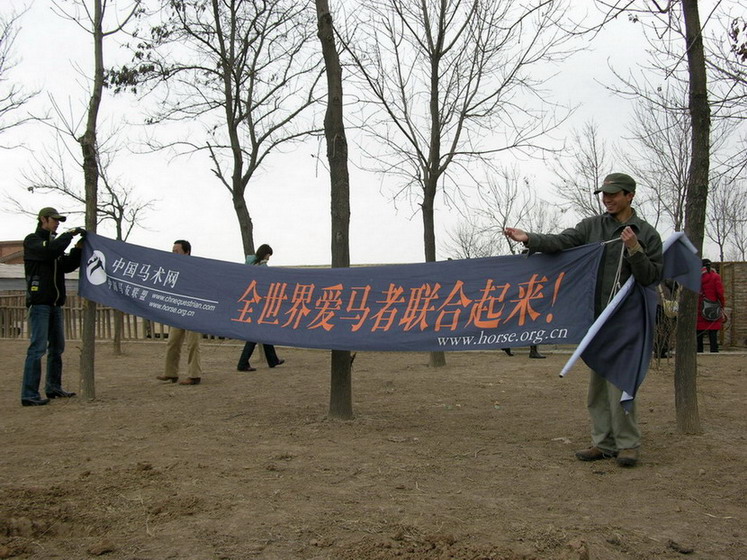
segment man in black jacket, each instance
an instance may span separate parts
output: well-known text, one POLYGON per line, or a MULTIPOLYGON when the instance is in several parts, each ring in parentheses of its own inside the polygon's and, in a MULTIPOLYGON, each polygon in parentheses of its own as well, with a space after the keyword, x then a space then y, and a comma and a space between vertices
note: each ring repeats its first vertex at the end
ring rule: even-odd
POLYGON ((67 220, 53 208, 47 207, 39 211, 37 230, 24 239, 24 261, 27 290, 26 298, 31 336, 24 367, 21 401, 22 406, 33 406, 46 405, 51 398, 73 397, 75 393, 64 391, 61 384, 62 372, 62 355, 65 346, 63 308, 66 297, 64 274, 74 271, 80 266, 82 241, 85 235, 84 228, 75 228, 59 235, 56 233, 60 223, 67 220), (45 390, 46 398, 42 398, 39 393, 41 374, 41 359, 47 353, 47 368, 45 390), (81 235, 81 239, 71 251, 69 255, 64 253, 75 235, 81 235))

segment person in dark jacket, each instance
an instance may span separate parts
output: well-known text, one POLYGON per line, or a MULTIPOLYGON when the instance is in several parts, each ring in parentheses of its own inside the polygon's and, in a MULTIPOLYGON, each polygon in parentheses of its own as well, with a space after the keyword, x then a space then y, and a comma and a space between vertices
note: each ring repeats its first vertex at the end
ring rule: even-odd
MULTIPOLYGON (((261 266, 266 266, 273 253, 272 248, 267 244, 261 244, 257 250, 256 254, 246 256, 246 264, 261 266)), ((250 359, 256 346, 256 342, 250 341, 246 341, 237 365, 237 371, 247 372, 256 371, 250 364, 250 359)), ((286 360, 278 358, 274 346, 270 344, 263 344, 263 348, 268 365, 271 369, 284 363, 286 360)))
MULTIPOLYGON (((537 252, 551 253, 593 242, 606 242, 597 282, 595 297, 595 313, 597 317, 611 300, 615 292, 632 275, 639 284, 646 286, 659 282, 662 276, 663 262, 661 238, 655 228, 639 217, 631 205, 635 192, 636 184, 633 178, 623 173, 614 173, 607 176, 594 194, 603 193, 602 200, 607 212, 601 215, 588 218, 556 235, 528 233, 516 228, 506 228, 504 232, 508 238, 525 244, 530 253, 537 252)), ((637 464, 639 454, 640 436, 634 404, 630 414, 620 404, 622 391, 593 370, 590 379, 587 407, 592 421, 592 447, 575 452, 578 460, 591 461, 615 457, 619 465, 629 467, 637 464)))
POLYGON ((53 208, 47 207, 39 211, 37 230, 24 239, 24 261, 26 284, 26 303, 30 328, 30 342, 24 366, 21 400, 23 406, 47 405, 49 399, 73 397, 75 393, 65 391, 62 387, 62 355, 65 345, 63 308, 66 298, 64 274, 76 270, 80 265, 82 244, 85 234, 84 228, 74 228, 57 236, 58 225, 68 219, 53 208), (41 360, 47 353, 45 392, 47 398, 41 398, 39 391, 41 376, 41 360), (68 255, 64 253, 76 234, 82 237, 68 255))

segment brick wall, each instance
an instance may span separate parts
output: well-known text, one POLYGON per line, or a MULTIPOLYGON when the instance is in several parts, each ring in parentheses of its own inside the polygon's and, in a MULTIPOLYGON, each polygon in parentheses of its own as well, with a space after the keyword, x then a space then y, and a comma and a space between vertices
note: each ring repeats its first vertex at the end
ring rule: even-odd
POLYGON ((747 347, 747 262, 723 262, 714 265, 721 275, 724 288, 726 305, 725 310, 729 319, 720 333, 722 346, 727 347, 742 348, 747 347))

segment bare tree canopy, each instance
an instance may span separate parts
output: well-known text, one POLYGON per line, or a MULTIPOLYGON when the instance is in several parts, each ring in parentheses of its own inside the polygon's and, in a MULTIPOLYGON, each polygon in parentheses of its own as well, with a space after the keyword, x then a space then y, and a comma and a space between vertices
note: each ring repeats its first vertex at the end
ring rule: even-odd
POLYGON ((245 252, 254 252, 253 227, 245 198, 246 186, 269 154, 315 131, 310 109, 317 100, 316 88, 321 59, 311 46, 315 29, 311 2, 244 0, 163 0, 159 10, 144 22, 150 28, 139 32, 130 46, 134 53, 133 64, 108 72, 108 84, 117 91, 127 88, 153 94, 157 99, 156 108, 146 122, 152 124, 173 121, 188 125, 189 133, 176 139, 151 142, 153 148, 171 147, 179 154, 201 152, 208 153, 214 175, 231 194, 239 223, 245 252))
MULTIPOLYGON (((733 175, 742 172, 747 166, 747 68, 740 57, 740 41, 744 42, 744 5, 737 0, 720 0, 704 3, 698 37, 703 46, 709 106, 714 127, 722 127, 722 132, 730 131, 728 136, 712 134, 712 138, 720 140, 721 145, 712 151, 712 164, 718 174, 727 172, 733 175)), ((625 75, 616 72, 616 84, 608 88, 629 99, 645 100, 649 110, 656 108, 665 113, 678 112, 689 116, 689 101, 690 69, 688 65, 687 50, 683 51, 683 45, 687 43, 685 19, 685 3, 681 0, 652 1, 634 3, 627 0, 613 1, 597 1, 596 6, 604 10, 606 20, 625 14, 632 23, 642 26, 647 41, 648 61, 637 72, 625 75)))
POLYGON ((598 125, 593 121, 588 121, 580 128, 573 131, 569 145, 555 159, 555 175, 557 180, 554 185, 556 194, 563 202, 564 209, 571 211, 581 217, 596 216, 604 210, 599 196, 593 193, 601 183, 604 176, 612 171, 606 143, 600 134, 598 125))
POLYGON ((502 169, 490 175, 481 189, 479 206, 470 210, 466 218, 458 223, 453 230, 449 232, 445 248, 446 253, 452 258, 475 258, 520 253, 523 248, 508 240, 504 234, 505 228, 521 223, 532 231, 543 233, 559 229, 563 211, 537 196, 537 188, 528 177, 522 177, 517 167, 502 169))
MULTIPOLYGON (((0 135, 10 129, 30 120, 31 116, 21 114, 21 110, 28 101, 35 96, 37 92, 26 92, 12 80, 12 71, 16 65, 14 57, 14 44, 18 31, 21 16, 15 13, 5 16, 0 15, 0 135)), ((9 148, 0 143, 0 148, 9 148)))
MULTIPOLYGON (((99 141, 97 153, 100 183, 97 204, 97 225, 107 222, 112 223, 115 229, 115 238, 119 240, 127 240, 133 228, 142 227, 144 214, 156 204, 154 199, 143 200, 136 195, 133 188, 127 185, 124 178, 113 173, 114 164, 121 151, 121 146, 115 145, 118 132, 113 132, 108 141, 99 141)), ((82 167, 82 163, 71 145, 72 136, 64 136, 59 128, 56 132, 54 147, 47 150, 35 152, 28 170, 24 172, 24 189, 35 194, 60 194, 79 208, 84 208, 86 199, 85 188, 79 172, 82 167)), ((35 210, 28 210, 18 201, 10 197, 8 198, 18 210, 31 215, 35 215, 35 210)), ((68 214, 76 214, 74 210, 68 214)))
POLYGON ((740 181, 726 176, 722 176, 711 181, 706 219, 705 236, 717 245, 719 251, 718 260, 745 260, 745 234, 747 230, 747 216, 745 212, 743 202, 747 194, 747 185, 744 180, 740 181))
POLYGON ((513 149, 528 150, 542 148, 545 135, 565 114, 559 110, 550 112, 540 90, 544 75, 534 67, 566 54, 566 35, 558 25, 565 13, 562 2, 537 1, 533 2, 478 0, 406 2, 401 0, 379 0, 360 10, 355 37, 346 39, 346 46, 354 59, 357 76, 361 79, 361 91, 367 102, 360 106, 363 126, 371 141, 362 146, 368 166, 397 180, 395 198, 404 196, 420 205, 423 213, 425 254, 426 261, 435 260, 435 235, 433 229, 433 204, 438 191, 448 198, 466 184, 475 184, 474 162, 483 164, 500 152, 513 149))
POLYGON ((683 231, 685 216, 685 207, 691 150, 691 130, 690 119, 687 109, 687 92, 678 84, 672 84, 673 91, 666 85, 653 94, 655 101, 645 96, 634 106, 634 118, 629 127, 632 137, 625 152, 625 160, 627 167, 643 187, 636 196, 647 220, 660 230, 662 226, 672 227, 676 231, 683 231))

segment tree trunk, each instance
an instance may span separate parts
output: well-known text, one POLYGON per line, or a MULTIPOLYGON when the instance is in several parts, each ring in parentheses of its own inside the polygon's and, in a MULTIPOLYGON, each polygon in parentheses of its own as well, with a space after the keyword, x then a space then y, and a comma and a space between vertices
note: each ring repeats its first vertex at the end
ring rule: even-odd
MULTIPOLYGON (((425 181, 424 198, 422 206, 422 212, 424 228, 424 242, 426 262, 433 262, 436 260, 435 239, 434 204, 436 189, 435 180, 425 181)), ((430 367, 442 367, 446 365, 445 353, 441 351, 434 351, 429 353, 429 363, 430 367)))
MULTIPOLYGON (((436 243, 434 209, 439 177, 441 173, 441 129, 442 123, 440 97, 440 55, 442 44, 442 34, 438 33, 437 43, 434 47, 431 60, 429 112, 431 120, 427 168, 424 173, 424 179, 423 183, 424 193, 422 208, 424 229, 424 245, 426 262, 436 262, 436 243)), ((446 363, 445 353, 436 351, 429 354, 429 367, 444 367, 446 363)))
POLYGON ((238 192, 234 185, 233 198, 233 203, 234 207, 240 227, 240 231, 242 239, 242 244, 245 255, 255 254, 255 245, 253 235, 253 222, 249 213, 244 196, 245 191, 242 185, 238 192))
MULTIPOLYGON (((343 102, 342 71, 335 43, 333 23, 327 0, 316 0, 316 9, 318 21, 318 36, 321 42, 326 68, 328 87, 328 100, 324 123, 331 182, 331 250, 333 267, 349 267, 350 262, 349 247, 349 227, 350 217, 347 143, 343 119, 343 102)), ((349 351, 331 350, 331 381, 329 414, 332 418, 349 419, 353 417, 352 402, 351 355, 349 351)))
MULTIPOLYGON (((97 153, 97 139, 96 135, 97 119, 102 96, 104 75, 103 52, 103 32, 102 27, 103 19, 102 0, 95 0, 93 17, 94 57, 95 64, 93 86, 88 109, 86 131, 78 140, 82 150, 86 201, 86 209, 85 224, 88 231, 95 232, 97 223, 97 196, 99 173, 97 153)), ((80 365, 80 390, 83 399, 95 400, 95 381, 94 377, 95 353, 96 302, 86 300, 84 305, 80 365)))
MULTIPOLYGON (((702 252, 708 185, 710 141, 710 109, 708 103, 706 70, 697 0, 681 0, 685 24, 689 78, 689 107, 691 119, 692 148, 687 190, 685 232, 698 250, 702 252)), ((677 352, 675 360, 675 402, 678 432, 689 434, 699 433, 701 429, 697 397, 697 368, 695 334, 697 306, 697 295, 688 293, 682 296, 681 305, 676 337, 677 352)))
POLYGON ((124 320, 124 312, 115 309, 113 312, 114 325, 113 348, 113 353, 115 356, 119 356, 123 355, 122 346, 123 324, 124 320))

